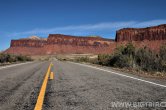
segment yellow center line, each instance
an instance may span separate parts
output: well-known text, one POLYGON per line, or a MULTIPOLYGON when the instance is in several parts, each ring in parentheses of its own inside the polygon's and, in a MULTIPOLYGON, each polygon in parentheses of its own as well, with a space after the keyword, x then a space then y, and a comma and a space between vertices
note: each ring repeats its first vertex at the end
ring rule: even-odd
POLYGON ((51 81, 54 77, 54 73, 52 72, 51 72, 50 77, 51 81))
POLYGON ((53 66, 52 62, 49 66, 46 74, 41 88, 37 101, 36 105, 35 106, 34 110, 42 110, 42 107, 44 99, 46 89, 49 76, 51 70, 51 66, 53 66))

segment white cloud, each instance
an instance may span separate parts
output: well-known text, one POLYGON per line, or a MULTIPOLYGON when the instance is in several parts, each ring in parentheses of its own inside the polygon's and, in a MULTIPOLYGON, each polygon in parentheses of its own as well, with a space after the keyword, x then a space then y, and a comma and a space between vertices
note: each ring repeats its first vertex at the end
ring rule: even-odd
POLYGON ((133 26, 136 27, 145 27, 154 26, 162 24, 166 24, 166 20, 150 20, 152 21, 139 22, 138 22, 133 26))
POLYGON ((82 35, 88 34, 95 33, 93 34, 101 32, 101 33, 108 32, 105 34, 109 34, 109 31, 111 35, 113 30, 114 31, 115 31, 122 28, 133 27, 145 27, 158 25, 162 24, 166 24, 166 20, 152 20, 150 21, 146 21, 142 22, 138 21, 130 21, 114 22, 108 22, 93 24, 77 25, 66 26, 62 27, 58 27, 47 29, 34 29, 29 31, 21 32, 17 32, 9 34, 9 36, 21 36, 38 35, 47 35, 51 33, 57 33, 68 34, 77 35, 84 34, 82 35))

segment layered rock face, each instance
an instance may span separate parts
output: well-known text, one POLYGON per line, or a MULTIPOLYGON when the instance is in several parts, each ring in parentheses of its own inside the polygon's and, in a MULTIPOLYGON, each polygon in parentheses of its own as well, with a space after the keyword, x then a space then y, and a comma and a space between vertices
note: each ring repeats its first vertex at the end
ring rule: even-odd
POLYGON ((74 36, 65 35, 57 34, 50 34, 47 40, 47 43, 51 45, 54 44, 66 45, 81 46, 93 46, 104 47, 108 47, 112 42, 113 44, 113 40, 109 39, 106 39, 98 37, 86 37, 76 36, 78 37, 74 36))
POLYGON ((145 46, 155 51, 159 51, 160 46, 166 43, 166 24, 164 24, 162 25, 156 26, 144 28, 128 28, 122 29, 118 31, 117 31, 115 40, 117 44, 118 45, 122 45, 123 43, 123 45, 129 42, 132 42, 135 46, 139 48, 141 47, 145 47, 145 46))
POLYGON ((89 37, 75 36, 56 34, 50 34, 47 39, 27 39, 13 40, 12 39, 10 48, 5 51, 8 53, 18 54, 31 55, 36 55, 55 54, 63 54, 78 53, 82 54, 87 53, 99 54, 106 53, 111 53, 115 47, 115 43, 113 40, 101 38, 99 37, 89 37))
POLYGON ((30 55, 38 55, 59 54, 84 54, 88 53, 97 54, 108 54, 113 52, 117 45, 123 45, 129 42, 131 42, 137 47, 143 47, 145 46, 157 51, 159 50, 160 46, 166 43, 166 23, 165 25, 161 25, 152 27, 144 28, 127 28, 117 31, 115 41, 110 39, 106 39, 99 37, 92 37, 74 36, 58 34, 50 34, 47 39, 43 39, 36 36, 33 36, 29 38, 16 40, 12 40, 10 48, 5 51, 7 53, 19 54, 30 55))
POLYGON ((23 39, 19 40, 11 40, 11 44, 10 47, 39 47, 37 48, 42 47, 48 42, 45 40, 40 40, 26 39, 23 39))
POLYGON ((151 41, 158 40, 166 40, 166 25, 159 25, 161 26, 157 26, 145 28, 128 28, 122 29, 118 31, 117 31, 116 35, 116 39, 114 39, 118 42, 129 41, 140 41, 147 40, 151 41))
POLYGON ((81 54, 91 53, 95 54, 110 53, 114 51, 112 50, 115 49, 111 47, 115 47, 115 42, 113 40, 107 39, 96 37, 91 37, 73 36, 68 35, 54 34, 50 34, 47 40, 47 44, 44 48, 45 50, 48 49, 47 52, 47 54, 66 54, 70 53, 81 54))

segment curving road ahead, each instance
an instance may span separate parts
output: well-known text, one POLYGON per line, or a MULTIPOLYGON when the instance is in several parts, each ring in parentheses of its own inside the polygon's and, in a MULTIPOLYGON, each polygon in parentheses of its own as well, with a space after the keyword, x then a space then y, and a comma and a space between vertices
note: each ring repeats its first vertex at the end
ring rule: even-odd
MULTIPOLYGON (((79 64, 69 62, 53 61, 53 65, 51 70, 54 74, 54 79, 48 79, 43 105, 42 106, 43 110, 157 110, 166 110, 166 81, 162 81, 154 79, 144 78, 125 73, 122 73, 114 71, 109 68, 101 67, 95 67, 79 64), (118 102, 122 103, 144 102, 165 102, 162 107, 155 106, 151 107, 138 107, 130 106, 124 107, 112 105, 118 102)), ((38 97, 42 85, 49 66, 51 62, 33 62, 30 63, 19 65, 3 68, 0 67, 0 110, 34 110, 38 97)))

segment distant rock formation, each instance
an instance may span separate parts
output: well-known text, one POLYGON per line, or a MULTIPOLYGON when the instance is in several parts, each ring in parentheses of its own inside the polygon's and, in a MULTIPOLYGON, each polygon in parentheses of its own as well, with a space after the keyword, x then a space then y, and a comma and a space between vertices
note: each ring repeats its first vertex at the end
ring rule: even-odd
POLYGON ((42 47, 48 42, 46 40, 42 40, 32 39, 21 39, 19 40, 11 40, 11 44, 10 47, 42 47))
POLYGON ((123 45, 129 42, 131 42, 137 47, 145 47, 145 46, 153 50, 158 51, 159 51, 160 46, 166 43, 166 24, 161 25, 157 26, 156 26, 144 28, 127 28, 121 29, 116 32, 116 36, 115 40, 117 43, 117 45, 122 45, 123 43, 123 45))
POLYGON ((115 47, 115 43, 114 40, 101 38, 102 37, 92 37, 74 36, 58 34, 50 34, 47 39, 43 39, 36 37, 32 39, 33 38, 28 38, 16 40, 12 40, 11 43, 10 48, 6 50, 7 53, 20 54, 29 55, 33 55, 58 54, 63 54, 78 53, 82 54, 89 53, 99 54, 106 53, 111 53, 115 47))
POLYGON ((153 27, 141 28, 125 28, 118 31, 117 31, 116 35, 116 39, 114 39, 118 42, 129 41, 140 41, 147 40, 151 41, 158 40, 166 40, 166 24, 162 25, 156 26, 153 27))
POLYGON ((50 44, 57 44, 66 45, 81 46, 87 46, 102 47, 107 47, 111 44, 110 43, 114 42, 114 41, 110 39, 106 39, 99 37, 90 37, 74 36, 67 35, 55 34, 50 34, 47 40, 47 43, 50 44))
POLYGON ((131 42, 137 47, 143 47, 145 46, 157 51, 158 51, 161 45, 165 43, 166 43, 166 24, 145 28, 129 28, 121 29, 117 31, 115 41, 110 39, 106 39, 98 36, 91 36, 87 37, 81 36, 76 36, 57 34, 50 34, 46 39, 35 36, 30 36, 32 37, 16 40, 12 40, 11 43, 10 48, 5 51, 7 53, 17 54, 32 55, 38 55, 59 54, 85 54, 89 53, 96 54, 108 54, 113 52, 117 45, 124 45, 129 42, 131 42))

